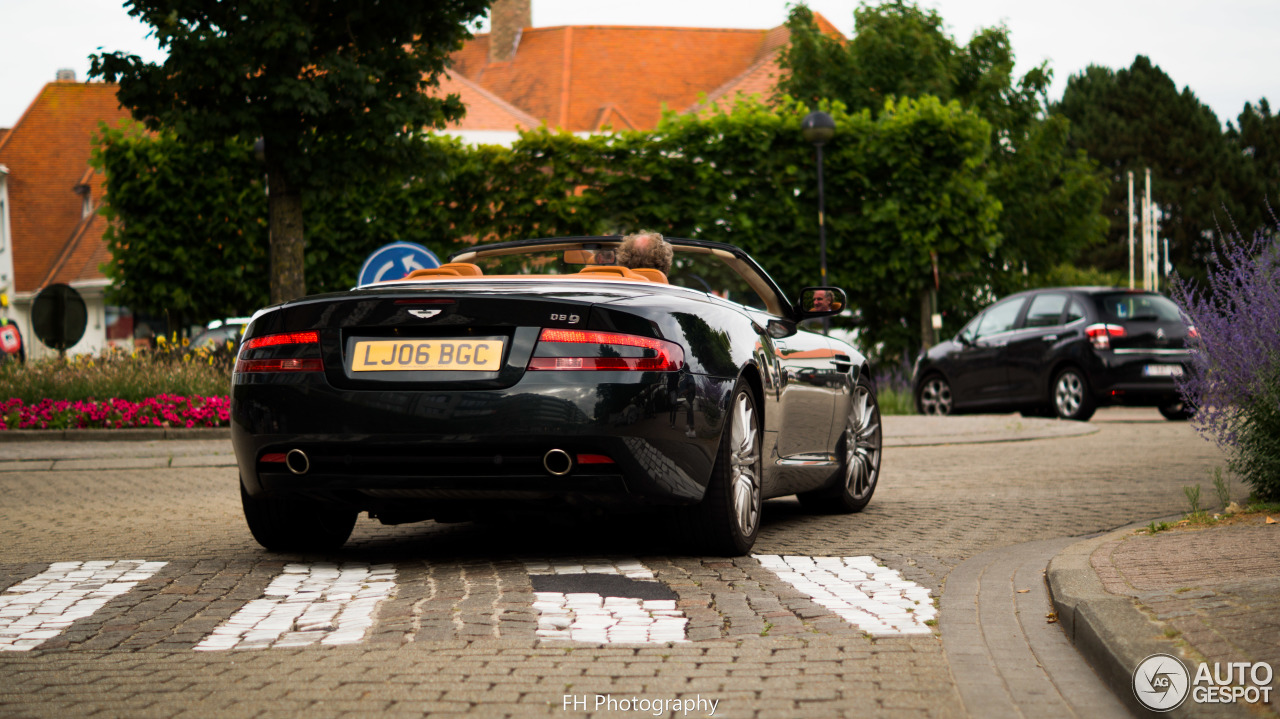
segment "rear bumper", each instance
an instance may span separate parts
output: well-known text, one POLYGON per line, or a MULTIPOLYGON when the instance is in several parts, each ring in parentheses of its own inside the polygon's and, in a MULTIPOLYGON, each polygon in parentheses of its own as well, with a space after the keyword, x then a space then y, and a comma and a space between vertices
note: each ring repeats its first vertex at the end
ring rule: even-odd
POLYGON ((1092 373, 1091 382, 1095 396, 1100 404, 1111 404, 1141 406, 1159 406, 1180 400, 1174 376, 1154 373, 1167 372, 1173 367, 1184 373, 1189 369, 1188 353, 1184 352, 1154 352, 1150 353, 1134 352, 1124 353, 1109 352, 1097 354, 1098 364, 1092 373))
POLYGON ((542 500, 595 503, 684 504, 700 501, 710 474, 733 381, 697 375, 695 397, 675 396, 662 373, 530 373, 512 388, 488 391, 429 392, 340 390, 327 385, 319 373, 274 376, 232 386, 232 440, 244 486, 250 495, 303 496, 345 504, 361 510, 381 511, 390 506, 542 500), (548 469, 543 460, 550 450, 562 450, 572 463, 548 469), (295 450, 306 456, 291 469, 278 456, 295 450))

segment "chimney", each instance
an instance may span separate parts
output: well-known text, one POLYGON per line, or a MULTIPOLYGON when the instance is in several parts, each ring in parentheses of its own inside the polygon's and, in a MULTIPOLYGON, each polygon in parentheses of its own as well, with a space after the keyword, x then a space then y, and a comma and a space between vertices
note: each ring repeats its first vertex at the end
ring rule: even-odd
POLYGON ((76 74, 74 69, 68 68, 57 69, 55 80, 58 82, 76 82, 76 74))
POLYGON ((523 28, 531 26, 531 0, 495 0, 492 5, 490 17, 489 62, 507 62, 514 59, 523 28))

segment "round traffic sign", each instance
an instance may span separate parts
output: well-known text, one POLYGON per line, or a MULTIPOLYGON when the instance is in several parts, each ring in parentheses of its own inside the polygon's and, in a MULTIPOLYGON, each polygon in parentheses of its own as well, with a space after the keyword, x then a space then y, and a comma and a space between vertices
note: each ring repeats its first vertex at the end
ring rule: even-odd
POLYGON ((76 344, 83 337, 87 322, 87 310, 85 302, 76 290, 65 284, 54 284, 46 287, 37 294, 32 306, 32 326, 34 334, 47 346, 62 351, 76 344))
POLYGON ((374 251, 365 261, 358 276, 358 284, 363 285, 388 280, 401 279, 414 270, 439 267, 441 262, 430 250, 418 244, 409 242, 396 242, 384 246, 374 251))

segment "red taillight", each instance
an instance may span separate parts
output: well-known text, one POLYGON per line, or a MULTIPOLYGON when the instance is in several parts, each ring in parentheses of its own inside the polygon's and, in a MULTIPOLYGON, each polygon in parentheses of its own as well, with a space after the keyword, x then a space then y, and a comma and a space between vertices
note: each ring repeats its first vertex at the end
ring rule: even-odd
POLYGON ((1189 339, 1199 339, 1199 333, 1195 326, 1187 326, 1187 335, 1189 339))
POLYGON ((1085 331, 1095 349, 1109 349, 1111 344, 1111 338, 1121 338, 1125 336, 1126 332, 1124 327, 1119 325, 1103 324, 1095 324, 1087 327, 1085 331))
POLYGON ((234 373, 263 372, 323 371, 323 361, 318 358, 306 358, 304 359, 274 359, 238 360, 234 369, 234 373))
POLYGON ((270 335, 253 338, 246 343, 244 349, 250 350, 262 347, 293 344, 319 344, 318 332, 312 331, 270 335))
POLYGON ((684 366, 683 349, 673 342, 646 337, 617 333, 543 328, 539 342, 550 342, 622 347, 638 347, 654 351, 657 355, 650 357, 601 357, 595 356, 533 357, 528 366, 528 370, 677 371, 684 366))
POLYGON ((616 462, 613 459, 605 455, 591 454, 578 454, 576 459, 578 465, 603 464, 613 464, 616 462))
POLYGON ((263 455, 260 459, 261 462, 268 463, 286 463, 286 453, 271 453, 263 455))
POLYGON ((262 336, 250 339, 242 347, 233 371, 235 373, 272 372, 312 372, 323 371, 323 361, 319 358, 279 358, 245 359, 244 355, 252 350, 267 347, 294 345, 319 345, 318 333, 314 331, 306 331, 262 336))

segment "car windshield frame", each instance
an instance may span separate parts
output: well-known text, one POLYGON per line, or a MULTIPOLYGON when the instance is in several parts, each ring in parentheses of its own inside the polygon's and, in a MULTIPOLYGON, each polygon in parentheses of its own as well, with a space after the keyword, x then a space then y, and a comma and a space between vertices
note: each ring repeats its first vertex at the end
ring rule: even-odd
MULTIPOLYGON (((760 307, 733 299, 726 300, 757 311, 764 311, 779 317, 790 317, 794 315, 793 305, 777 284, 757 262, 741 249, 729 244, 710 241, 667 237, 667 242, 671 244, 677 258, 683 255, 706 255, 719 261, 756 293, 764 306, 760 307)), ((454 253, 448 257, 448 262, 466 262, 475 263, 479 260, 517 255, 528 255, 569 250, 584 250, 597 251, 616 248, 622 241, 622 235, 595 236, 529 239, 479 245, 454 253)), ((716 296, 714 292, 684 285, 683 288, 716 296)), ((533 274, 529 276, 549 276, 533 274)))

